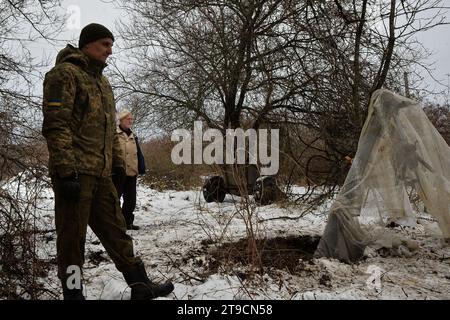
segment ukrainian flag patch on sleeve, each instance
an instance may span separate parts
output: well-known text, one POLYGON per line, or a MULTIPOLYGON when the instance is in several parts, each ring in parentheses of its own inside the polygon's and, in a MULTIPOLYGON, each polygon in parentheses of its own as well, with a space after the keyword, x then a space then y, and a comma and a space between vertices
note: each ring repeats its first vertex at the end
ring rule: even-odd
POLYGON ((60 107, 62 105, 61 100, 55 99, 53 99, 49 101, 47 105, 50 107, 60 107))

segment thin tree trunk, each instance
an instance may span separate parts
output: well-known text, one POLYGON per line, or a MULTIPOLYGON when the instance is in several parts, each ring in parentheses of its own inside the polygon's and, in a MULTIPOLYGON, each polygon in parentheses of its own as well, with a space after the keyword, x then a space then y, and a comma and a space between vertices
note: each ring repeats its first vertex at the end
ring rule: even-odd
POLYGON ((396 4, 396 0, 391 0, 391 4, 389 22, 389 35, 388 44, 386 49, 385 54, 379 73, 372 89, 371 94, 376 90, 381 88, 384 84, 389 70, 392 57, 394 49, 396 37, 395 36, 395 26, 396 4))
POLYGON ((353 64, 354 74, 354 79, 352 91, 353 99, 353 104, 355 118, 359 120, 360 110, 360 85, 361 81, 360 62, 360 51, 361 39, 365 22, 365 19, 367 7, 367 0, 363 0, 362 9, 361 15, 356 33, 355 40, 354 65, 353 64))

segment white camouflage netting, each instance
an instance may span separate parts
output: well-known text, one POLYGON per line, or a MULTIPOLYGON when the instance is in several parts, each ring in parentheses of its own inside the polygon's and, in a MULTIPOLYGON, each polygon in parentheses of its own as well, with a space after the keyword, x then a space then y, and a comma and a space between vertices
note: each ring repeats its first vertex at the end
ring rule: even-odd
POLYGON ((330 257, 349 262, 356 261, 362 257, 365 247, 380 240, 386 232, 377 232, 375 225, 363 225, 362 221, 374 220, 385 224, 390 219, 408 218, 413 215, 407 191, 415 190, 429 213, 438 221, 443 237, 450 238, 450 148, 426 116, 420 103, 393 93, 383 88, 373 93, 370 103, 368 115, 360 136, 357 152, 343 186, 332 206, 327 225, 315 254, 316 257, 330 257))

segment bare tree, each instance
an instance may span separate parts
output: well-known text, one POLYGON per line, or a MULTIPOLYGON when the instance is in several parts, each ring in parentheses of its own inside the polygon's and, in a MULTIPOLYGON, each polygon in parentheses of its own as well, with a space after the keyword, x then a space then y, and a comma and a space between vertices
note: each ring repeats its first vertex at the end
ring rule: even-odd
POLYGON ((30 50, 30 45, 37 40, 46 39, 50 42, 62 27, 62 19, 57 15, 55 9, 60 5, 58 0, 9 0, 0 2, 0 119, 2 123, 0 132, 0 298, 18 299, 27 298, 35 299, 47 291, 39 280, 42 276, 44 262, 37 256, 37 240, 39 235, 37 229, 36 204, 43 185, 46 168, 46 148, 40 133, 41 113, 41 98, 35 92, 41 81, 39 70, 43 62, 34 60, 30 50))
MULTIPOLYGON (((370 96, 377 89, 385 87, 400 93, 404 92, 404 73, 420 68, 428 68, 423 62, 425 55, 415 37, 417 33, 444 23, 442 1, 372 1, 335 1, 331 3, 317 2, 312 13, 314 23, 310 24, 320 55, 316 54, 321 64, 328 66, 317 76, 319 80, 310 101, 315 105, 314 110, 322 110, 320 116, 308 117, 295 122, 296 115, 291 116, 289 130, 286 130, 292 145, 297 146, 286 150, 294 164, 301 167, 302 171, 313 186, 318 184, 330 187, 330 192, 336 190, 336 184, 342 183, 350 166, 350 161, 356 151, 359 134, 365 119, 370 96), (304 134, 305 128, 309 129, 308 134, 304 134), (302 123, 301 127, 296 127, 296 123, 302 123)), ((327 198, 326 194, 321 194, 319 198, 327 198)), ((410 79, 414 84, 416 79, 410 79)))
POLYGON ((286 127, 284 138, 293 141, 282 144, 288 149, 280 151, 306 175, 306 184, 331 186, 332 191, 343 181, 349 167, 348 163, 356 151, 359 134, 366 116, 370 96, 374 90, 383 87, 402 92, 405 71, 424 66, 415 37, 417 33, 443 23, 443 1, 435 0, 407 1, 394 0, 296 1, 283 0, 185 1, 154 1, 119 1, 128 13, 130 20, 122 24, 121 33, 126 42, 124 49, 130 70, 116 72, 119 80, 114 84, 121 93, 120 97, 139 96, 140 105, 155 123, 167 129, 191 125, 194 120, 202 119, 208 127, 221 129, 241 127, 286 127))
POLYGON ((132 14, 132 24, 122 26, 122 36, 128 40, 129 58, 136 58, 132 62, 134 78, 122 74, 122 82, 117 86, 129 92, 143 93, 146 101, 165 120, 161 124, 181 125, 183 121, 188 123, 199 118, 213 128, 235 128, 245 126, 257 127, 272 111, 284 108, 299 109, 304 112, 313 112, 309 107, 299 103, 293 105, 290 101, 301 88, 306 88, 310 78, 300 78, 302 67, 297 55, 301 55, 302 43, 308 44, 308 35, 301 29, 301 17, 307 6, 296 1, 271 1, 174 1, 169 3, 165 1, 133 2, 124 3, 124 8, 132 14))

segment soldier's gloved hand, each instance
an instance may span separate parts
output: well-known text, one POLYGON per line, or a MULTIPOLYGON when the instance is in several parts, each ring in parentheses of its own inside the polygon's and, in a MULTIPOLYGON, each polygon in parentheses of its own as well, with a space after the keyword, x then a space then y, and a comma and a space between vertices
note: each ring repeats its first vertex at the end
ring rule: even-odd
POLYGON ((114 183, 117 186, 121 186, 124 182, 126 177, 126 173, 125 168, 117 166, 119 167, 114 167, 112 170, 112 179, 114 183))
POLYGON ((63 197, 68 200, 79 200, 81 187, 80 188, 80 183, 77 175, 73 173, 73 175, 64 178, 60 178, 60 190, 62 194, 63 197))

